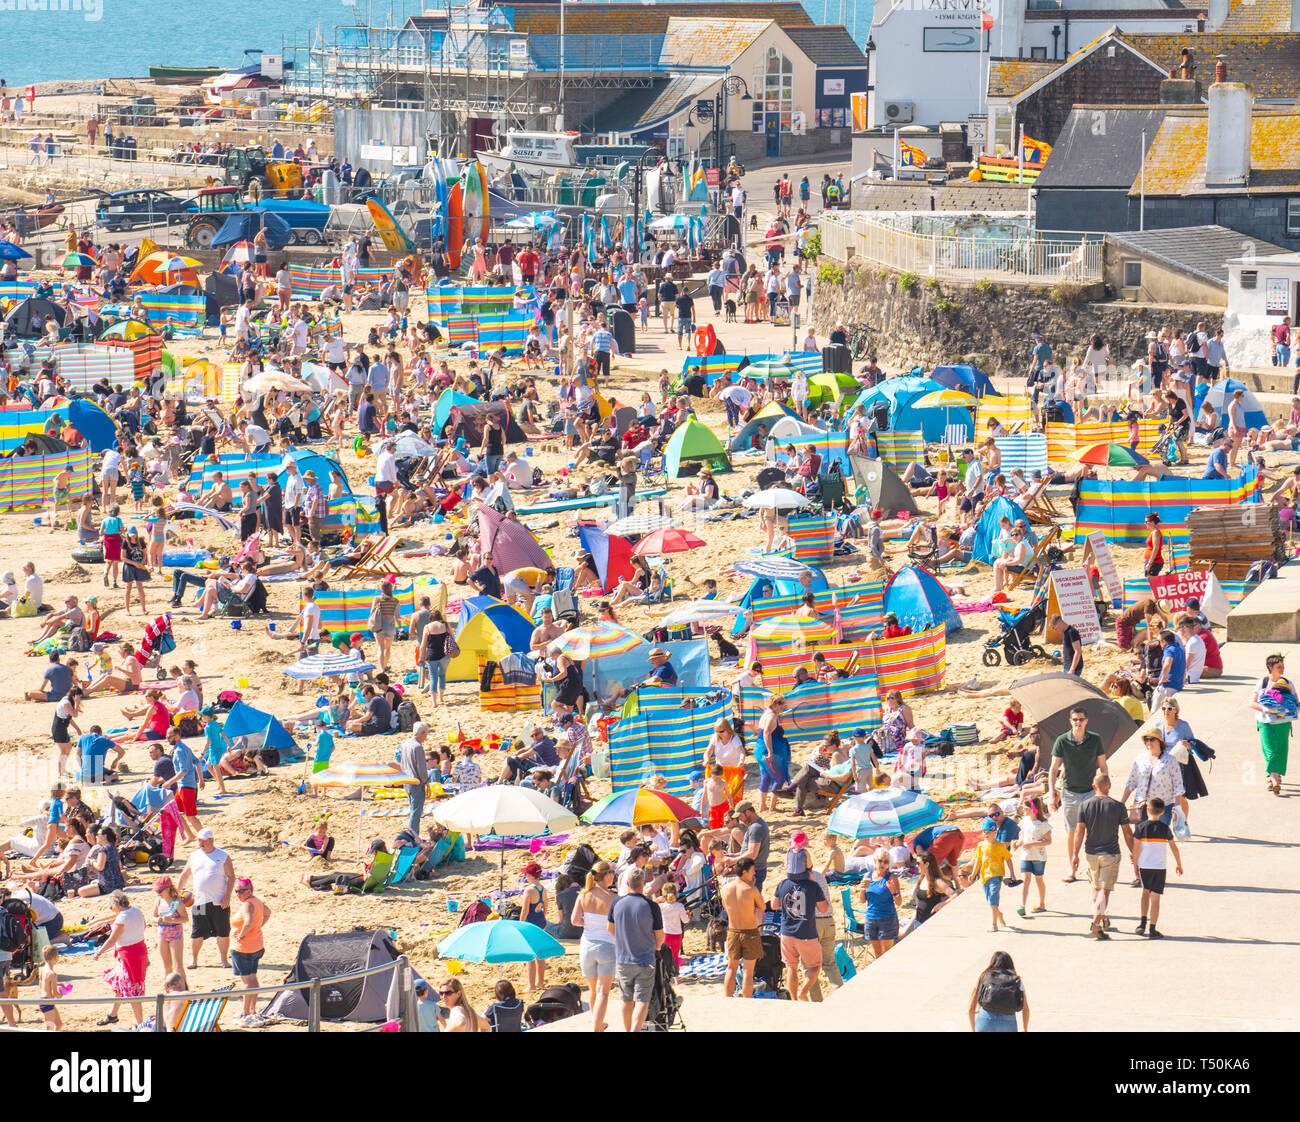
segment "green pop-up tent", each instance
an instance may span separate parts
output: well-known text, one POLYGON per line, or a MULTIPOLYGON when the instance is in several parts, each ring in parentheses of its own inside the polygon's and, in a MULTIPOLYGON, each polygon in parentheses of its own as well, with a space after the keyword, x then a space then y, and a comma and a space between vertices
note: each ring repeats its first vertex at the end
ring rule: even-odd
POLYGON ((674 432, 664 451, 663 458, 664 469, 670 478, 680 478, 683 474, 683 465, 689 461, 703 461, 715 472, 729 472, 731 468, 729 456, 716 434, 699 420, 691 418, 674 432))

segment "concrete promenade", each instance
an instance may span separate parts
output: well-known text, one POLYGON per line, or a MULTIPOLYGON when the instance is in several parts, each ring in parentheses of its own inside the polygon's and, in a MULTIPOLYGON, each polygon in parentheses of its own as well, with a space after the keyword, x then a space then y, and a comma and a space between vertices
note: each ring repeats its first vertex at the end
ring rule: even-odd
MULTIPOLYGON (((1300 774, 1294 760, 1280 798, 1267 793, 1250 698, 1267 654, 1280 649, 1293 680, 1300 675, 1300 646, 1236 642, 1223 645, 1224 677, 1198 684, 1180 695, 1182 714, 1197 735, 1218 752, 1212 767, 1201 765, 1211 796, 1191 803, 1192 840, 1180 844, 1186 876, 1178 878, 1171 867, 1160 919, 1164 940, 1152 941, 1133 934, 1140 902, 1126 855, 1110 908, 1115 930, 1107 943, 1089 938, 1090 890, 1085 879, 1067 886, 1063 817, 1057 814, 1046 873, 1048 912, 1037 917, 1017 918, 1019 889, 1003 889, 1003 910, 1016 929, 990 934, 988 907, 976 885, 821 1004, 723 998, 717 985, 681 985, 688 1031, 968 1031, 967 1007, 975 980, 995 949, 1010 952, 1024 981, 1031 1011, 1030 1031, 1244 1032, 1300 1029, 1300 902, 1295 827, 1300 808, 1300 774)), ((1110 768, 1118 798, 1139 745, 1131 740, 1112 757, 1110 768)), ((1267 587, 1271 597, 1288 585, 1300 603, 1300 572, 1283 571, 1287 576, 1267 587)), ((567 1030, 590 1029, 589 1014, 555 1026, 567 1030)), ((610 1023, 621 1022, 616 1003, 610 1023)), ((842 930, 839 899, 833 905, 842 930)))

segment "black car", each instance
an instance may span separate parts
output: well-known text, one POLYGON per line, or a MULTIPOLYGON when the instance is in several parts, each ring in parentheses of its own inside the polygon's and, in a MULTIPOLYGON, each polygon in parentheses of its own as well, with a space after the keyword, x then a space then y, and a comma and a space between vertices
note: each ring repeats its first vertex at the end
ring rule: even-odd
POLYGON ((109 231, 128 230, 138 225, 149 225, 166 222, 168 216, 180 210, 188 201, 158 189, 139 189, 116 192, 102 200, 96 210, 96 221, 109 231))

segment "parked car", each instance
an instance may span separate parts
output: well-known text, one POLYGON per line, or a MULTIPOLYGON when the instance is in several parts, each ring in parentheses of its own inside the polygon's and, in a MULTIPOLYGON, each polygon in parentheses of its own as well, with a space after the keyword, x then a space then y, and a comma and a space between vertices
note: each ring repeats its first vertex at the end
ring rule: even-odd
POLYGON ((187 200, 158 189, 136 189, 116 192, 103 199, 96 208, 96 222, 110 231, 128 230, 138 225, 148 225, 158 222, 165 222, 169 215, 179 212, 186 204, 187 200))

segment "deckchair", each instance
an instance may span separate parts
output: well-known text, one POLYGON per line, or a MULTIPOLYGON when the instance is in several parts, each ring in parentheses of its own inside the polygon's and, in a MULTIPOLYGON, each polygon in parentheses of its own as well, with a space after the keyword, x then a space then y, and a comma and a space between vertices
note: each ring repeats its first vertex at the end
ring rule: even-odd
POLYGON ((842 942, 836 942, 834 952, 834 960, 843 981, 848 982, 857 974, 857 968, 842 942))
POLYGON ((852 937, 857 939, 865 945, 866 939, 866 931, 864 923, 857 916, 854 911, 851 898, 851 889, 846 887, 841 890, 841 901, 845 916, 846 932, 852 937))
POLYGON ((179 1033, 196 1032, 221 1032, 219 1021, 229 998, 228 994, 215 994, 207 997, 186 999, 177 1018, 175 1025, 170 1031, 179 1033))
POLYGON ((389 873, 384 883, 385 887, 399 884, 406 880, 412 873, 416 858, 419 852, 419 847, 407 846, 399 849, 391 864, 389 873))
POLYGON ((1060 527, 1054 525, 1044 533, 1035 546, 1031 557, 1018 573, 1013 573, 1007 591, 1013 591, 1023 579, 1030 574, 1036 572, 1043 563, 1043 558, 1047 549, 1056 539, 1060 534, 1060 527))
POLYGON ((819 793, 830 799, 827 809, 827 813, 833 811, 840 801, 851 793, 854 787, 855 779, 851 760, 844 763, 828 769, 817 769, 815 764, 809 765, 820 771, 823 779, 836 785, 832 788, 820 788, 819 793), (843 769, 843 775, 838 773, 843 769))
POLYGON ((385 535, 371 542, 362 556, 353 563, 345 575, 346 578, 369 576, 381 577, 391 573, 402 574, 392 556, 399 542, 399 538, 394 535, 385 535))
POLYGON ((370 871, 360 890, 363 893, 371 893, 382 892, 388 881, 395 855, 385 852, 376 852, 370 871))
POLYGON ((1047 492, 1051 477, 1044 477, 1027 492, 1020 504, 1028 519, 1039 524, 1053 525, 1060 516, 1056 510, 1047 492))

